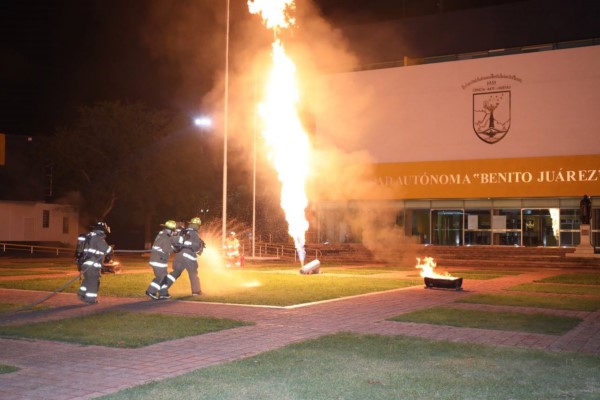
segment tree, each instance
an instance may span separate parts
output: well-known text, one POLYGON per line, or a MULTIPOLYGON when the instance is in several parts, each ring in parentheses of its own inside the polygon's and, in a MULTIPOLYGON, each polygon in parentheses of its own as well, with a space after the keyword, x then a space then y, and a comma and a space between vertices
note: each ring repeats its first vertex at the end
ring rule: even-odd
POLYGON ((117 102, 100 102, 92 106, 81 108, 75 121, 70 125, 57 131, 51 141, 50 149, 55 168, 55 181, 62 194, 72 191, 79 192, 83 201, 80 205, 80 211, 84 220, 107 220, 111 217, 121 223, 144 227, 144 241, 148 242, 155 219, 171 219, 182 210, 189 211, 190 203, 194 205, 215 197, 214 189, 216 180, 213 145, 210 140, 197 133, 183 117, 171 115, 163 111, 150 110, 140 104, 117 102))

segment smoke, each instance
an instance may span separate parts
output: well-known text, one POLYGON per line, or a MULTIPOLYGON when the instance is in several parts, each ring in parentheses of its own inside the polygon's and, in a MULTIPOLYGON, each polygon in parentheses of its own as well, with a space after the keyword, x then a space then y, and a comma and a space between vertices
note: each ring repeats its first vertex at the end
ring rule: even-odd
MULTIPOLYGON (((205 249, 198 258, 199 272, 203 292, 210 295, 222 295, 240 290, 240 288, 258 285, 259 283, 253 279, 249 279, 235 269, 225 268, 226 264, 222 247, 221 226, 219 221, 212 221, 206 224, 204 223, 200 226, 199 235, 206 245, 205 249)), ((227 225, 228 231, 234 231, 242 244, 250 245, 242 239, 246 236, 248 227, 246 225, 236 221, 229 220, 227 225)), ((174 291, 173 293, 187 293, 189 286, 183 274, 184 279, 179 286, 183 292, 178 292, 174 291)), ((246 254, 250 254, 250 249, 245 249, 246 254)))
MULTIPOLYGON (((183 100, 196 98, 197 110, 210 110, 214 120, 214 135, 223 135, 227 123, 230 170, 252 170, 255 138, 257 153, 258 187, 266 199, 270 196, 278 200, 280 186, 270 168, 267 150, 260 138, 256 106, 263 96, 263 88, 271 60, 271 44, 274 34, 263 26, 259 16, 249 14, 246 1, 231 1, 228 60, 229 68, 225 70, 226 20, 225 2, 214 1, 180 0, 176 2, 154 1, 145 30, 148 44, 155 52, 157 59, 168 68, 175 68, 179 92, 184 93, 183 100)), ((372 169, 373 161, 367 152, 360 150, 361 144, 368 140, 367 120, 384 116, 364 113, 377 99, 363 87, 345 87, 345 92, 332 92, 324 82, 341 71, 351 71, 362 63, 351 50, 350 44, 339 29, 328 23, 310 0, 296 0, 295 25, 281 38, 286 51, 296 64, 301 103, 300 113, 304 127, 314 147, 311 159, 311 173, 307 187, 310 202, 332 201, 345 202, 377 198, 389 198, 375 182, 372 169), (339 98, 344 97, 344 109, 340 109, 339 98)), ((374 207, 372 203, 356 202, 349 206, 342 217, 359 232, 363 243, 381 258, 390 257, 390 249, 397 249, 411 243, 394 223, 401 209, 383 205, 374 207)))

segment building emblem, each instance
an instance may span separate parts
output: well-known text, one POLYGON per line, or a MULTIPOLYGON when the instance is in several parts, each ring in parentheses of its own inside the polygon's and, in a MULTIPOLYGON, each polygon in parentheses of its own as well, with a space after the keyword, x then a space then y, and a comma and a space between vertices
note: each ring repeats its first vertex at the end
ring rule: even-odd
POLYGON ((487 143, 494 144, 503 139, 507 134, 510 128, 511 118, 511 91, 498 91, 496 92, 473 93, 473 128, 478 138, 487 143))

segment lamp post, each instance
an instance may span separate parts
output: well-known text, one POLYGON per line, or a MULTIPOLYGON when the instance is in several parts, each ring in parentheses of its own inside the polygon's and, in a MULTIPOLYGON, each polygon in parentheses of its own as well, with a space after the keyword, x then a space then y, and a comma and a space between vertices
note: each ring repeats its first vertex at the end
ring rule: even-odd
POLYGON ((224 109, 224 130, 223 134, 224 138, 223 161, 223 177, 222 222, 222 245, 225 246, 227 223, 227 152, 228 148, 227 144, 228 138, 228 106, 229 72, 229 42, 230 20, 230 0, 227 0, 226 7, 226 31, 225 62, 225 78, 224 109))

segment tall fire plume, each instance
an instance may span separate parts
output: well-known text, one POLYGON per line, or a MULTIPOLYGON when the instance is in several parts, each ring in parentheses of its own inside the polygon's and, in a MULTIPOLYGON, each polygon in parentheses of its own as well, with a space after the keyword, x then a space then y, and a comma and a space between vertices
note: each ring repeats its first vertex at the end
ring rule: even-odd
POLYGON ((305 189, 306 182, 309 170, 310 142, 300 120, 297 106, 299 99, 295 63, 287 56, 279 35, 281 30, 289 28, 295 22, 289 13, 294 7, 294 0, 250 0, 248 3, 250 14, 260 14, 266 27, 274 31, 274 40, 272 46, 272 66, 268 76, 264 99, 258 104, 258 112, 263 124, 262 135, 269 149, 269 157, 275 168, 282 186, 281 191, 281 205, 285 213, 288 226, 288 232, 293 239, 300 261, 304 264, 305 254, 305 235, 309 225, 305 215, 305 210, 308 205, 308 200, 305 189))

